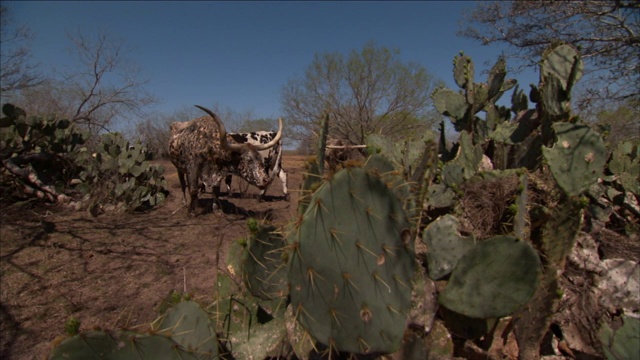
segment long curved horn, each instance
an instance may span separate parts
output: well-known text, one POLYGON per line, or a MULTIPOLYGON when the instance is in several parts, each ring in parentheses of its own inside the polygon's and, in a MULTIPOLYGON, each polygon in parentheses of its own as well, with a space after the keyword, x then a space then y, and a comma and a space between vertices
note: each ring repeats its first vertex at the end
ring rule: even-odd
POLYGON ((227 134, 226 130, 224 125, 218 116, 210 110, 198 105, 194 105, 205 112, 212 117, 218 126, 220 141, 221 148, 227 151, 234 152, 240 152, 243 148, 245 144, 236 144, 228 143, 226 134, 227 134))
POLYGON ((326 145, 326 148, 329 149, 356 149, 367 148, 367 145, 326 145))
POLYGON ((268 149, 274 147, 282 137, 283 123, 282 119, 280 117, 278 120, 279 124, 279 128, 277 133, 275 137, 269 142, 265 144, 254 145, 255 149, 259 151, 268 149))

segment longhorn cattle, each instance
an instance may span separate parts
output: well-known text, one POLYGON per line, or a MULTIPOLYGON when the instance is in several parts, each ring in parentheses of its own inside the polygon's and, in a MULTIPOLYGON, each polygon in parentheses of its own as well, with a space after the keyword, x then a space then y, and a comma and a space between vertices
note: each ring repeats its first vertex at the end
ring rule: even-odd
POLYGON ((338 139, 331 139, 327 141, 325 153, 325 160, 328 164, 331 172, 335 172, 338 165, 348 160, 364 160, 365 157, 360 149, 366 148, 366 145, 349 145, 346 140, 338 139))
MULTIPOLYGON (((278 141, 276 145, 267 150, 259 151, 264 161, 264 167, 268 171, 271 178, 269 185, 276 175, 281 181, 285 200, 289 201, 289 196, 287 184, 287 173, 282 167, 282 142, 278 141)), ((250 144, 258 146, 272 142, 278 133, 271 131, 259 131, 247 133, 231 133, 227 134, 227 138, 238 144, 250 144)), ((228 193, 230 193, 231 189, 232 175, 228 175, 225 180, 228 193)), ((260 193, 260 199, 262 202, 267 189, 265 186, 260 193)))
MULTIPOLYGON (((279 130, 270 142, 258 145, 233 143, 228 141, 225 127, 219 117, 210 110, 200 106, 195 105, 209 115, 183 123, 175 122, 170 125, 171 136, 169 144, 169 154, 171 161, 177 170, 184 200, 186 201, 186 187, 190 193, 189 213, 194 214, 198 201, 199 183, 201 179, 212 179, 213 183, 219 184, 222 178, 229 174, 237 175, 258 188, 263 189, 269 184, 272 179, 269 175, 260 151, 265 151, 277 145, 282 137, 282 120, 279 118, 279 130)), ((217 199, 214 192, 214 209, 217 205, 217 199)))

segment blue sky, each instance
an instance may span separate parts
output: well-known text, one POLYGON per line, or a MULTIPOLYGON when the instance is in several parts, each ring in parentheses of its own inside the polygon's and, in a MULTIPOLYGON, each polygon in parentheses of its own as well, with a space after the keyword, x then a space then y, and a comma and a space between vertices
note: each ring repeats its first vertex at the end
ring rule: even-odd
MULTIPOLYGON (((352 50, 360 50, 368 41, 374 41, 377 45, 399 50, 401 59, 421 64, 430 72, 446 82, 448 87, 457 89, 451 77, 452 59, 461 49, 476 62, 476 81, 486 81, 486 75, 480 73, 496 61, 502 50, 495 46, 483 46, 456 35, 462 15, 476 5, 470 1, 415 1, 293 2, 238 2, 172 1, 58 2, 3 1, 10 9, 15 23, 28 26, 35 36, 31 45, 34 61, 40 63, 43 72, 75 65, 67 50, 72 46, 65 33, 80 30, 84 35, 103 31, 125 40, 125 46, 133 50, 126 56, 142 68, 142 75, 150 80, 147 89, 162 101, 150 110, 170 113, 182 107, 197 104, 211 106, 215 104, 239 112, 250 112, 256 118, 281 116, 281 89, 289 79, 303 75, 316 53, 339 52, 346 54, 352 50)), ((537 81, 537 76, 532 70, 514 76, 524 86, 537 81)))

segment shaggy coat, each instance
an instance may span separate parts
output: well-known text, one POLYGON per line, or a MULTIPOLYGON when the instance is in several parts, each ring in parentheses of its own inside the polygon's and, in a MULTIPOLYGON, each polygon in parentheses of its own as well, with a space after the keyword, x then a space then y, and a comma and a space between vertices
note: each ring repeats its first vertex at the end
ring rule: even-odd
MULTIPOLYGON (((169 144, 169 155, 172 163, 176 167, 183 195, 183 200, 186 201, 186 189, 189 189, 190 198, 189 209, 190 213, 194 214, 198 201, 199 184, 200 179, 209 179, 217 185, 228 174, 233 174, 239 176, 251 184, 261 189, 267 186, 271 180, 259 151, 269 149, 278 143, 282 134, 282 120, 279 121, 279 130, 275 138, 271 142, 257 146, 249 144, 232 144, 228 142, 224 125, 214 113, 208 109, 195 105, 210 115, 182 123, 175 122, 170 125, 171 136, 169 144)), ((217 207, 217 199, 214 199, 214 208, 217 207)))

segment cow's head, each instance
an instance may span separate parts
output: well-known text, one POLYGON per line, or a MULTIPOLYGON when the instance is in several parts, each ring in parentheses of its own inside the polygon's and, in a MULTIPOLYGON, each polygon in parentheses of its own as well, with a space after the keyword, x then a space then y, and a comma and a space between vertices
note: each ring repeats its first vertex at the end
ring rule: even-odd
POLYGON ((283 129, 282 119, 279 119, 279 127, 278 131, 273 139, 266 144, 231 143, 227 141, 227 133, 223 123, 215 113, 206 108, 196 105, 199 108, 211 116, 218 125, 220 146, 222 150, 229 152, 232 158, 232 166, 237 174, 251 184, 261 188, 267 186, 271 180, 262 157, 258 151, 267 150, 277 145, 282 136, 282 127, 283 129))

